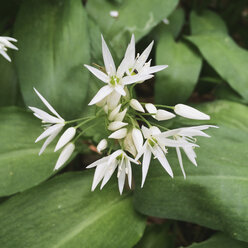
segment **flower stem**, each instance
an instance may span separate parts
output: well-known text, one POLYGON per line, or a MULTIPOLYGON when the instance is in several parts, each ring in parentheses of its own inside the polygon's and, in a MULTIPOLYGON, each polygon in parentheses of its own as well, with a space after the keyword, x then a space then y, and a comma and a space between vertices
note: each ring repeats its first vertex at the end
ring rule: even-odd
POLYGON ((137 114, 142 120, 143 121, 150 127, 153 126, 149 123, 150 122, 146 120, 141 114, 137 113, 137 114))

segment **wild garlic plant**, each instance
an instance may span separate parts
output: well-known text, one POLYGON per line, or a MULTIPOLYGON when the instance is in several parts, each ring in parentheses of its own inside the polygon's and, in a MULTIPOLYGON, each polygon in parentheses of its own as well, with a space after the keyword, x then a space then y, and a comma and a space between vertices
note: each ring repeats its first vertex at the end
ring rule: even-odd
POLYGON ((179 128, 170 130, 158 124, 161 121, 165 121, 174 118, 178 115, 186 118, 198 120, 210 120, 209 116, 189 106, 182 104, 178 104, 174 106, 157 105, 150 103, 143 103, 134 98, 133 90, 135 85, 143 83, 147 80, 152 78, 156 72, 166 69, 168 65, 151 66, 151 62, 148 58, 152 48, 153 42, 146 48, 142 54, 136 54, 135 47, 135 39, 133 34, 131 40, 127 48, 123 59, 117 68, 107 45, 102 36, 102 50, 104 67, 95 68, 89 65, 84 65, 88 70, 105 84, 96 94, 88 105, 96 105, 98 109, 95 116, 86 117, 72 121, 65 121, 36 89, 34 89, 36 93, 51 113, 50 114, 40 109, 34 107, 30 107, 36 117, 42 120, 45 128, 44 132, 36 139, 36 142, 46 139, 41 149, 39 154, 43 153, 45 149, 55 138, 62 130, 66 126, 68 126, 57 142, 54 152, 62 149, 54 169, 57 170, 66 163, 72 154, 75 148, 75 143, 82 135, 86 130, 88 126, 98 118, 104 117, 107 124, 106 133, 105 137, 96 145, 96 149, 100 154, 104 154, 102 158, 87 166, 87 168, 91 168, 95 167, 95 172, 92 187, 92 192, 101 181, 101 190, 116 170, 120 194, 122 194, 126 177, 130 188, 132 185, 132 166, 138 166, 142 167, 142 179, 141 188, 144 185, 152 156, 157 159, 168 174, 173 178, 173 172, 167 158, 168 148, 175 148, 178 157, 179 165, 185 179, 186 176, 183 165, 181 152, 183 151, 192 163, 197 166, 195 149, 197 146, 195 136, 211 137, 202 131, 215 126, 205 125, 179 128), (74 121, 77 125, 71 126, 74 121))

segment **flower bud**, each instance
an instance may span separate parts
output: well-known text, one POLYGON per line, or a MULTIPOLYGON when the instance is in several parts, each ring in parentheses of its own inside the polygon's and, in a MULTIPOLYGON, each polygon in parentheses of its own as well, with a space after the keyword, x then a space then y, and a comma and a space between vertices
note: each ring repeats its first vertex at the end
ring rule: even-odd
POLYGON ((124 110, 116 115, 114 119, 116 121, 123 121, 124 118, 126 114, 127 110, 127 108, 124 109, 124 110))
POLYGON ((61 166, 65 164, 68 159, 69 159, 73 152, 75 148, 75 145, 72 143, 70 143, 66 145, 62 151, 56 163, 54 170, 58 170, 61 166))
POLYGON ((70 141, 71 141, 71 139, 75 136, 76 132, 76 128, 72 127, 69 128, 63 133, 58 142, 55 148, 54 152, 55 152, 60 149, 70 141))
POLYGON ((113 121, 115 122, 111 122, 108 127, 108 130, 113 131, 117 130, 129 124, 127 123, 126 123, 119 121, 113 121))
POLYGON ((170 112, 165 110, 160 109, 158 110, 157 111, 157 112, 155 116, 155 120, 156 119, 159 121, 167 120, 171 119, 175 117, 175 114, 174 114, 170 112))
POLYGON ((112 133, 108 138, 116 139, 120 139, 124 138, 127 134, 127 128, 123 128, 121 129, 120 129, 112 133))
POLYGON ((147 111, 151 114, 156 114, 157 113, 157 109, 156 108, 153 104, 149 103, 148 103, 144 105, 146 106, 145 107, 147 111))
POLYGON ((175 104, 174 112, 179 115, 185 118, 193 119, 198 120, 209 120, 210 118, 210 116, 192 107, 182 104, 177 104, 176 106, 175 104))
POLYGON ((144 108, 142 106, 138 100, 134 99, 133 98, 130 102, 130 106, 134 109, 140 112, 145 112, 144 108))
POLYGON ((97 146, 97 150, 100 154, 101 152, 101 151, 105 150, 107 147, 107 140, 106 139, 102 139, 98 144, 97 146))
POLYGON ((142 133, 139 129, 135 128, 133 128, 132 133, 132 135, 133 141, 137 151, 138 152, 140 151, 143 145, 143 137, 142 133))
POLYGON ((111 121, 113 121, 118 113, 119 113, 121 106, 121 104, 120 104, 110 112, 108 119, 111 121))

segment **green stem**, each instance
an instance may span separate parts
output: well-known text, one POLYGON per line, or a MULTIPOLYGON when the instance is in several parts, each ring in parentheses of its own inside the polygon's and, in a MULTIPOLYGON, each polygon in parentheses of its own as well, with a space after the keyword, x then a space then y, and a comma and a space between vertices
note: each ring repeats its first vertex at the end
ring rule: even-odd
POLYGON ((77 128, 91 121, 97 117, 93 117, 87 120, 82 122, 75 127, 76 128, 77 128))
POLYGON ((146 120, 141 114, 137 113, 137 114, 142 120, 143 121, 150 127, 153 126, 149 123, 150 122, 146 120))
POLYGON ((83 117, 81 118, 68 121, 65 121, 65 125, 66 124, 77 122, 81 120, 92 118, 92 116, 88 117, 83 117))

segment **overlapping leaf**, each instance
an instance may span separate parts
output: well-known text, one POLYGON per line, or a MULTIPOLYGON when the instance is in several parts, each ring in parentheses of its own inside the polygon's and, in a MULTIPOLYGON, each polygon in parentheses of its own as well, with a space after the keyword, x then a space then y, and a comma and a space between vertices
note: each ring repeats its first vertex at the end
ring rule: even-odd
POLYGON ((79 115, 83 110, 88 88, 88 79, 89 75, 87 70, 82 68, 84 63, 88 64, 90 59, 89 44, 89 39, 87 33, 87 20, 85 11, 80 0, 71 1, 69 0, 63 1, 57 0, 53 1, 47 0, 42 1, 37 0, 23 1, 15 25, 15 30, 14 35, 18 40, 19 51, 16 57, 16 61, 22 94, 27 105, 34 105, 39 106, 40 102, 33 90, 34 86, 41 92, 64 118, 71 118, 79 115))
POLYGON ((205 11, 199 17, 196 13, 192 12, 191 17, 191 27, 193 35, 187 38, 196 45, 204 57, 213 68, 218 72, 221 77, 229 83, 231 87, 235 90, 248 102, 248 80, 247 82, 248 74, 247 66, 248 62, 248 52, 237 45, 228 34, 224 23, 217 14, 211 13, 213 12, 205 11))
POLYGON ((18 195, 3 203, 0 209, 0 242, 3 247, 8 248, 13 247, 24 248, 29 247, 36 248, 40 247, 67 248, 96 247, 107 248, 126 248, 131 247, 141 238, 145 225, 145 219, 134 211, 131 200, 130 195, 126 195, 120 196, 116 184, 113 183, 105 187, 103 191, 90 192, 93 173, 86 171, 79 173, 68 173, 57 177, 30 190, 18 195))
POLYGON ((180 102, 184 102, 188 99, 192 92, 197 82, 201 67, 202 63, 201 57, 196 53, 186 44, 182 42, 175 42, 171 33, 167 31, 161 34, 161 37, 158 43, 156 53, 156 64, 166 64, 170 66, 168 68, 158 73, 156 77, 155 90, 155 99, 157 103, 164 104, 175 104, 180 102))

